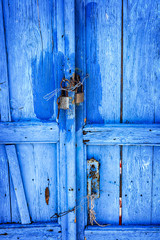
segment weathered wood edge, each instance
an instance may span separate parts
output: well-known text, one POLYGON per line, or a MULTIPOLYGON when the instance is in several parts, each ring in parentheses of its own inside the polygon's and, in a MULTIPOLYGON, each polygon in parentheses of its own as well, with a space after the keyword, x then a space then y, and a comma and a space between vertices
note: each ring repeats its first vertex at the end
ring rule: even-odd
POLYGON ((1 123, 0 124, 0 144, 7 144, 16 143, 14 144, 23 143, 47 143, 45 142, 51 143, 55 143, 59 141, 59 128, 57 123, 55 122, 3 122, 1 123))
POLYGON ((3 229, 21 228, 23 229, 25 228, 29 229, 34 228, 42 228, 49 227, 49 228, 51 227, 59 230, 60 228, 61 230, 61 226, 58 224, 54 222, 37 222, 35 223, 28 224, 26 225, 27 224, 14 223, 0 224, 0 230, 3 229))
POLYGON ((11 175, 14 186, 14 188, 16 196, 19 209, 20 216, 21 218, 21 222, 24 224, 30 223, 30 217, 29 212, 25 195, 22 179, 20 170, 19 166, 18 157, 17 159, 16 149, 14 145, 8 145, 10 146, 6 146, 6 151, 9 163, 11 175))
POLYGON ((102 240, 106 240, 106 238, 112 240, 118 239, 121 240, 131 239, 132 240, 140 240, 143 238, 144 240, 151 239, 160 239, 160 226, 110 226, 102 228, 103 227, 92 226, 90 226, 86 228, 85 232, 85 236, 87 240, 93 239, 92 240, 96 239, 97 240, 101 239, 102 240))
POLYGON ((127 129, 132 128, 143 128, 141 129, 150 128, 159 128, 160 130, 160 124, 125 124, 119 123, 121 124, 89 124, 85 125, 83 129, 85 130, 83 131, 90 131, 94 132, 99 131, 106 131, 110 128, 120 128, 124 129, 123 128, 127 129))
POLYGON ((43 237, 50 237, 50 239, 55 239, 56 236, 56 239, 61 239, 61 229, 60 225, 55 224, 51 223, 34 223, 29 225, 13 224, 4 224, 0 225, 0 238, 5 239, 32 239, 30 238, 37 239, 43 239, 43 237))
POLYGON ((114 124, 116 125, 110 124, 97 124, 95 125, 88 125, 83 128, 83 141, 88 145, 137 145, 160 146, 160 124, 114 124))

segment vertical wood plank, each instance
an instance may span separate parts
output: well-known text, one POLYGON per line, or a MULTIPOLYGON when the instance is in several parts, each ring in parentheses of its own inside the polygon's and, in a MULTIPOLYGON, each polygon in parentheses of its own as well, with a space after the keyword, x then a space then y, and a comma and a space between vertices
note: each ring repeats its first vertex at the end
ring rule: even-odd
MULTIPOLYGON (((76 142, 75 133, 76 128, 75 127, 75 104, 73 103, 74 97, 74 92, 70 92, 69 95, 72 99, 70 102, 70 106, 69 110, 66 111, 66 146, 67 180, 67 187, 68 205, 68 209, 72 209, 75 207, 76 203, 76 151, 75 146, 76 142)), ((64 9, 65 31, 65 76, 68 80, 75 72, 75 1, 73 0, 65 0, 64 3, 64 9)), ((73 211, 68 214, 68 239, 72 240, 76 239, 76 211, 73 211)))
POLYGON ((159 5, 159 1, 157 0, 154 1, 150 0, 141 1, 131 0, 124 0, 124 37, 124 90, 123 94, 124 98, 123 107, 123 122, 130 123, 150 123, 159 122, 159 116, 160 94, 157 87, 159 86, 160 75, 159 72, 159 63, 160 37, 159 28, 160 26, 158 17, 159 15, 158 9, 159 5))
MULTIPOLYGON (((83 137, 83 127, 85 123, 85 113, 84 115, 85 107, 85 103, 80 103, 80 104, 76 106, 76 197, 77 205, 81 204, 81 207, 78 208, 76 212, 77 218, 77 239, 84 239, 85 213, 85 207, 86 199, 84 196, 86 195, 85 180, 85 168, 83 160, 84 158, 83 137)), ((86 74, 85 49, 85 1, 83 0, 82 1, 76 0, 75 3, 75 26, 76 24, 75 33, 75 37, 76 45, 75 56, 76 54, 75 61, 76 71, 78 75, 80 75, 81 81, 86 74)), ((86 89, 86 82, 84 82, 84 92, 86 89)))
POLYGON ((87 107, 87 123, 96 123, 119 122, 120 118, 120 83, 121 51, 121 1, 114 1, 110 0, 104 1, 86 1, 86 70, 89 77, 86 81, 87 93, 86 97, 87 107))
POLYGON ((1 116, 0 117, 1 121, 10 121, 11 118, 10 113, 9 97, 8 92, 8 73, 7 56, 6 41, 5 30, 4 19, 4 14, 2 6, 2 0, 0 3, 0 42, 0 63, 0 77, 1 75, 0 84, 0 92, 1 90, 0 99, 0 112, 1 116))
MULTIPOLYGON (((159 56, 158 56, 160 48, 159 41, 159 26, 158 15, 159 1, 148 1, 124 0, 124 12, 123 17, 124 21, 123 36, 124 42, 123 63, 124 67, 123 72, 124 76, 123 83, 123 123, 159 123, 159 114, 160 94, 157 90, 159 86, 159 79, 160 77, 158 68, 159 56)), ((153 149, 149 147, 127 147, 126 145, 123 156, 124 156, 122 168, 123 168, 123 181, 122 216, 122 220, 124 224, 148 224, 158 221, 158 218, 156 214, 156 208, 158 208, 158 202, 155 201, 160 197, 153 195, 157 186, 157 176, 154 168, 151 163, 153 162, 153 166, 156 159, 152 153, 153 149), (154 217, 152 221, 152 213, 154 217)))
MULTIPOLYGON (((0 120, 2 121, 6 121, 10 120, 10 111, 8 111, 9 107, 8 86, 8 79, 7 64, 6 51, 5 36, 4 31, 5 31, 3 19, 3 16, 2 1, 0 1, 0 54, 0 77, 1 75, 0 82, 0 120)), ((0 167, 1 165, 0 174, 0 190, 1 188, 0 200, 1 204, 0 205, 0 223, 10 222, 11 220, 10 196, 9 170, 5 149, 5 147, 1 145, 0 148, 0 167)))
POLYGON ((95 158, 100 164, 100 168, 99 172, 100 176, 100 198, 95 200, 95 208, 94 208, 96 215, 96 219, 98 223, 103 224, 113 224, 118 225, 119 223, 119 171, 120 153, 119 146, 88 146, 87 149, 87 159, 95 158))
MULTIPOLYGON (((59 151, 60 179, 59 185, 60 191, 60 212, 64 212, 68 210, 67 201, 67 184, 66 179, 67 179, 66 158, 66 123, 65 110, 61 110, 60 113, 59 122, 60 134, 59 151)), ((58 87, 59 87, 63 77, 65 76, 64 72, 65 58, 64 60, 65 50, 65 41, 64 20, 64 0, 59 0, 61 1, 56 1, 56 13, 57 11, 56 22, 58 31, 57 32, 57 66, 57 77, 58 87)), ((68 216, 66 215, 60 218, 60 222, 62 229, 62 240, 68 239, 67 238, 67 230, 68 226, 67 222, 68 220, 68 216)))
POLYGON ((12 222, 11 221, 11 217, 10 200, 9 181, 9 168, 6 155, 5 148, 3 145, 0 145, 0 167, 1 165, 0 174, 0 223, 12 222))
POLYGON ((123 154, 122 177, 122 224, 151 224, 151 207, 152 189, 151 191, 152 185, 152 147, 130 146, 123 146, 123 154))
POLYGON ((10 170, 14 187, 15 192, 17 200, 19 211, 21 219, 22 224, 25 224, 30 223, 30 219, 28 209, 23 186, 20 169, 19 170, 19 165, 17 156, 15 146, 13 145, 9 145, 11 146, 6 146, 6 150, 9 163, 10 170))

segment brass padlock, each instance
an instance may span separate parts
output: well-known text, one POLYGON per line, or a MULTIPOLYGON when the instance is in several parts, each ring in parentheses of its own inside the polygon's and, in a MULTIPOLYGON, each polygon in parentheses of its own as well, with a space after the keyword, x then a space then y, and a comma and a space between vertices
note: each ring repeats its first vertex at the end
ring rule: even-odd
POLYGON ((76 88, 75 99, 75 103, 78 104, 84 102, 84 94, 83 89, 83 85, 82 83, 80 92, 76 92, 79 90, 77 89, 76 88))
POLYGON ((62 79, 61 83, 60 84, 62 90, 61 92, 61 96, 57 98, 58 109, 62 109, 66 110, 69 109, 69 99, 70 99, 68 95, 68 90, 70 87, 70 83, 68 79, 62 79), (67 82, 69 83, 69 87, 64 86, 64 88, 62 85, 63 82, 65 86, 66 81, 67 82))

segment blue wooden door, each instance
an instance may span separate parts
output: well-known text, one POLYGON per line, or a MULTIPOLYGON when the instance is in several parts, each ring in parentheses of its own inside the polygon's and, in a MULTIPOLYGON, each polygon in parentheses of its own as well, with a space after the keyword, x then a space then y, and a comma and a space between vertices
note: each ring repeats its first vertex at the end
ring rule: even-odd
POLYGON ((160 103, 159 46, 159 1, 137 1, 133 0, 113 1, 89 1, 76 1, 76 68, 81 69, 84 73, 89 75, 85 84, 85 102, 83 106, 77 107, 77 199, 81 204, 81 199, 88 194, 87 189, 87 161, 93 158, 99 162, 100 188, 100 197, 94 200, 93 205, 84 200, 84 210, 80 208, 77 211, 77 223, 78 239, 96 240, 101 239, 119 240, 126 239, 160 239, 160 230, 158 226, 160 222, 160 196, 159 179, 160 164, 159 160, 160 154, 159 142, 160 103), (94 210, 94 215, 90 215, 90 210, 94 210))
POLYGON ((160 239, 160 195, 159 182, 160 165, 159 161, 160 151, 160 131, 159 124, 160 118, 159 35, 159 0, 149 1, 124 0, 120 1, 102 0, 64 0, 44 1, 40 0, 30 1, 12 1, 0 0, 0 111, 1 115, 0 136, 0 239, 66 239, 70 240, 107 239, 115 240, 132 239, 160 239), (88 75, 84 82, 84 102, 76 105, 74 101, 75 93, 70 91, 70 110, 60 110, 59 121, 57 118, 58 108, 56 100, 60 93, 50 100, 45 102, 44 95, 58 88, 63 77, 70 78, 75 72, 80 75, 81 81, 88 75), (87 190, 87 164, 89 159, 95 159, 99 164, 99 198, 94 198, 87 190))
MULTIPOLYGON (((61 131, 56 121, 57 113, 56 97, 47 103, 43 97, 44 95, 58 87, 61 80, 64 75, 63 66, 64 58, 63 41, 64 21, 62 8, 64 8, 62 2, 50 1, 0 1, 0 87, 1 92, 0 99, 0 111, 1 115, 0 134, 0 232, 0 239, 61 239, 62 233, 62 226, 64 227, 66 221, 65 216, 62 220, 57 217, 59 212, 66 210, 67 196, 65 186, 65 163, 63 131, 65 131, 65 127, 61 124, 61 131), (57 34, 57 23, 59 28, 57 34), (58 24, 58 19, 62 19, 58 24)), ((62 122, 65 116, 61 116, 62 122)), ((72 124, 67 126, 69 130, 72 124)), ((65 236, 65 229, 63 233, 65 236)))

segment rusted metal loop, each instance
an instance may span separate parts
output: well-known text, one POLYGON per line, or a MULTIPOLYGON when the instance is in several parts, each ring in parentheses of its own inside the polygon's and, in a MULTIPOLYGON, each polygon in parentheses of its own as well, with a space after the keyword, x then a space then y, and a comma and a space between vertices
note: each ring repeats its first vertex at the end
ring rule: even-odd
POLYGON ((60 95, 57 99, 57 105, 59 105, 59 100, 61 96, 60 95))
POLYGON ((71 84, 69 80, 64 78, 63 78, 60 84, 60 87, 63 89, 70 89, 71 88, 71 84), (69 83, 69 87, 62 87, 62 83, 65 83, 63 82, 68 82, 69 83))

